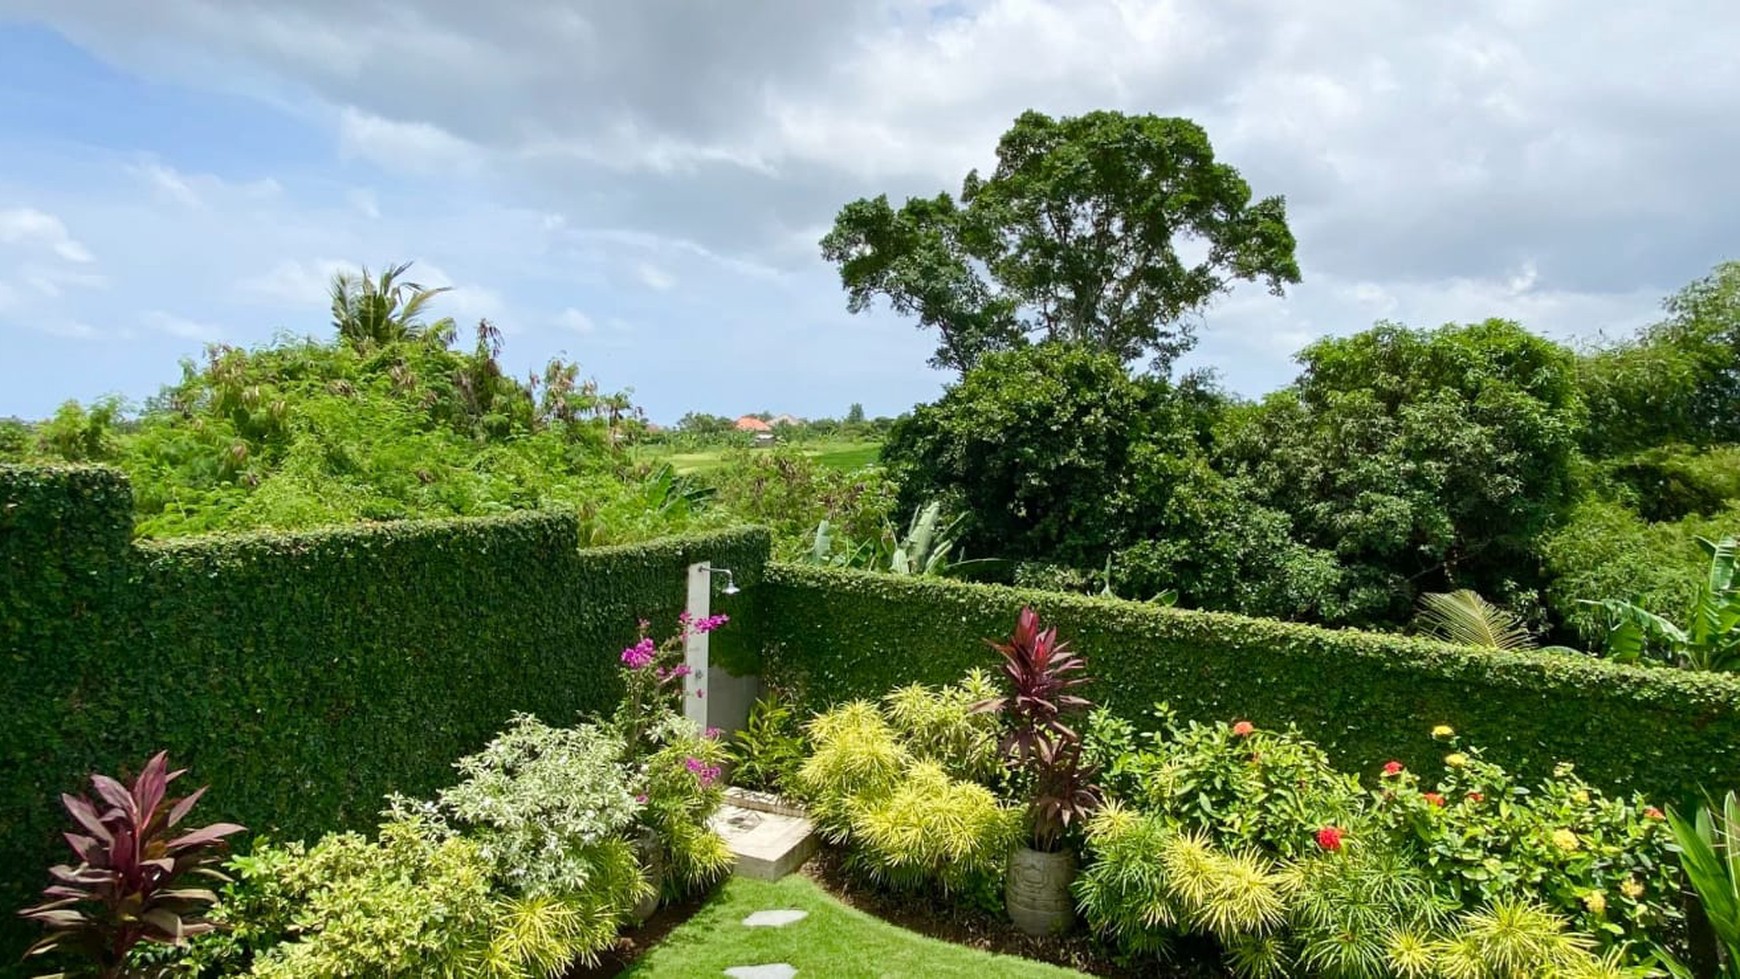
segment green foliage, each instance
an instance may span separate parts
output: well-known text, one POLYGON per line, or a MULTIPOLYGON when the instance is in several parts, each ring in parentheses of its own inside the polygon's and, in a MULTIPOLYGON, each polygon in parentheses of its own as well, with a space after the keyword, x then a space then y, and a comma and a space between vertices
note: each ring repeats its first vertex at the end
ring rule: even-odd
POLYGON ((1022 832, 1021 811, 1002 804, 988 788, 952 777, 936 762, 918 761, 906 769, 895 786, 885 796, 858 796, 852 805, 851 839, 856 864, 873 881, 888 888, 910 890, 934 885, 947 894, 973 890, 1001 876, 1009 853, 1022 832))
POLYGON ((1687 669, 1730 671, 1740 669, 1740 577, 1736 577, 1736 563, 1740 558, 1740 539, 1729 537, 1717 542, 1698 537, 1697 542, 1710 558, 1705 580, 1700 583, 1682 626, 1635 604, 1615 598, 1591 601, 1608 615, 1609 627, 1604 639, 1608 654, 1618 661, 1633 662, 1647 656, 1687 669))
MULTIPOLYGON (((55 814, 43 801, 76 787, 88 771, 116 770, 146 744, 160 745, 212 784, 209 814, 287 839, 372 824, 380 797, 390 791, 424 797, 450 781, 452 760, 481 748, 516 711, 560 723, 580 712, 608 713, 621 693, 615 652, 631 639, 636 618, 674 616, 684 602, 685 567, 701 559, 734 568, 745 594, 716 600, 720 611, 747 616, 769 543, 765 531, 742 531, 580 552, 574 516, 558 513, 134 544, 127 482, 113 471, 84 468, 42 470, 0 467, 0 656, 9 666, 0 677, 0 768, 0 906, 22 907, 57 847, 55 814)), ((750 632, 714 636, 715 661, 754 660, 750 632)), ((0 931, 0 954, 22 954, 28 923, 13 920, 0 931)))
POLYGON ((1642 518, 1653 523, 1681 520, 1689 516, 1714 517, 1740 498, 1740 446, 1720 446, 1695 449, 1681 445, 1667 445, 1649 449, 1608 462, 1602 468, 1602 478, 1616 487, 1619 498, 1642 518))
POLYGON ((334 273, 330 286, 333 325, 340 339, 356 347, 371 348, 428 336, 449 337, 455 327, 451 318, 426 325, 421 318, 430 302, 450 287, 429 288, 402 278, 413 263, 385 267, 376 278, 364 266, 359 273, 344 271, 334 273))
POLYGON ((1413 637, 1339 630, 1116 600, 777 564, 756 596, 765 638, 764 676, 807 711, 852 698, 879 696, 893 685, 945 683, 988 661, 983 640, 1002 633, 1019 608, 1030 603, 1109 679, 1095 697, 1125 719, 1141 723, 1151 704, 1170 702, 1183 720, 1249 719, 1261 730, 1293 723, 1338 765, 1352 771, 1390 757, 1417 768, 1442 757, 1442 747, 1406 719, 1439 718, 1486 747, 1488 757, 1524 777, 1545 777, 1553 759, 1570 760, 1593 785, 1668 801, 1695 797, 1703 784, 1740 784, 1740 763, 1729 749, 1740 740, 1740 680, 1726 676, 1625 666, 1587 657, 1545 652, 1511 653, 1470 650, 1413 637))
POLYGON ((739 787, 758 791, 785 793, 792 791, 798 771, 806 758, 807 747, 793 707, 783 698, 770 693, 757 700, 751 707, 743 729, 735 733, 729 746, 732 783, 739 787))
POLYGON ((735 859, 725 840, 707 824, 723 803, 722 769, 727 757, 727 747, 715 737, 695 730, 693 723, 672 712, 653 733, 652 740, 658 745, 642 766, 638 785, 645 800, 640 816, 641 824, 652 834, 663 875, 664 897, 673 898, 695 893, 712 885, 730 871, 735 859))
POLYGON ((1405 767, 1384 775, 1373 800, 1376 821, 1444 893, 1466 908, 1517 900, 1540 902, 1607 947, 1629 942, 1639 947, 1680 941, 1679 887, 1662 813, 1635 795, 1629 799, 1610 797, 1583 781, 1569 764, 1561 764, 1536 784, 1524 783, 1452 734, 1445 738, 1448 749, 1435 779, 1421 779, 1405 767))
POLYGON ((1542 541, 1543 564, 1550 583, 1547 589, 1548 606, 1574 634, 1593 644, 1611 625, 1601 608, 1584 603, 1587 599, 1620 598, 1657 615, 1678 616, 1691 606, 1700 584, 1707 579, 1709 556, 1696 544, 1699 537, 1719 539, 1740 530, 1740 504, 1734 504, 1710 517, 1690 516, 1672 523, 1648 523, 1621 503, 1590 497, 1577 504, 1562 527, 1542 541))
POLYGON ((1740 840, 1740 798, 1730 791, 1719 807, 1699 807, 1690 820, 1671 810, 1667 815, 1688 883, 1695 892, 1700 909, 1718 944, 1723 979, 1740 976, 1740 852, 1735 849, 1740 840))
POLYGON ((1716 267, 1711 274, 1690 284, 1664 303, 1668 318, 1642 331, 1638 336, 1593 353, 1582 364, 1582 384, 1591 407, 1589 445, 1592 453, 1609 454, 1671 443, 1702 445, 1740 442, 1740 263, 1728 262, 1716 267))
POLYGON ((774 535, 778 554, 789 559, 799 558, 812 549, 815 527, 825 520, 833 533, 851 541, 878 539, 894 501, 893 488, 877 469, 867 469, 845 472, 832 468, 796 450, 780 447, 769 450, 742 450, 729 453, 722 464, 702 475, 715 494, 715 505, 745 521, 769 527, 774 535))
POLYGON ((597 850, 604 842, 621 836, 636 817, 637 805, 630 789, 630 773, 623 764, 624 744, 601 727, 590 725, 556 729, 530 715, 516 713, 507 729, 478 752, 454 763, 465 779, 438 794, 439 809, 482 850, 493 866, 496 879, 512 892, 533 897, 586 891, 599 863, 597 850))
POLYGON ((917 744, 908 744, 874 703, 860 700, 814 717, 807 727, 814 750, 797 775, 797 787, 819 829, 829 840, 851 846, 853 866, 878 885, 901 889, 936 887, 946 892, 978 894, 988 891, 1022 829, 1022 811, 1002 804, 987 787, 951 775, 948 763, 962 769, 983 764, 973 760, 984 752, 978 724, 966 716, 965 689, 936 698, 913 690, 893 694, 889 714, 901 711, 903 725, 917 730, 917 744))
POLYGON ((1331 619, 1354 622, 1400 621, 1412 606, 1416 589, 1437 591, 1470 588, 1501 599, 1538 584, 1530 571, 1536 542, 1573 500, 1576 450, 1584 419, 1572 352, 1507 321, 1492 320, 1419 331, 1388 323, 1354 336, 1318 341, 1298 355, 1304 369, 1292 389, 1272 395, 1258 409, 1232 416, 1220 432, 1223 466, 1249 480, 1259 501, 1291 515, 1301 543, 1333 552, 1350 575, 1341 585, 1345 607, 1331 619))
POLYGON ((884 697, 884 713, 899 738, 917 758, 937 764, 952 777, 986 784, 995 779, 1005 760, 999 746, 999 722, 994 714, 973 711, 975 706, 999 694, 989 675, 977 669, 970 671, 960 682, 939 687, 911 684, 894 689, 884 697))
POLYGON ((1236 169, 1216 161, 1205 132, 1190 120, 1102 111, 1056 119, 1028 110, 999 141, 997 168, 987 177, 969 173, 957 202, 947 194, 907 201, 897 212, 885 196, 847 203, 821 245, 824 258, 838 265, 851 312, 867 310, 878 296, 942 335, 933 364, 967 371, 989 352, 1020 344, 1030 337, 1089 344, 1127 362, 1149 354, 1162 370, 1194 342, 1186 318, 1238 280, 1264 281, 1275 294, 1300 278, 1282 198, 1256 200, 1236 169), (1188 265, 1177 246, 1186 237, 1207 245, 1202 260, 1188 265))
POLYGON ((1157 713, 1160 728, 1143 739, 1146 744, 1113 760, 1107 779, 1122 796, 1146 810, 1164 812, 1176 824, 1231 850, 1255 849, 1266 854, 1290 857, 1317 850, 1313 834, 1324 825, 1349 825, 1364 796, 1356 777, 1336 772, 1321 749, 1289 732, 1275 732, 1245 724, 1181 722, 1164 706, 1157 713))

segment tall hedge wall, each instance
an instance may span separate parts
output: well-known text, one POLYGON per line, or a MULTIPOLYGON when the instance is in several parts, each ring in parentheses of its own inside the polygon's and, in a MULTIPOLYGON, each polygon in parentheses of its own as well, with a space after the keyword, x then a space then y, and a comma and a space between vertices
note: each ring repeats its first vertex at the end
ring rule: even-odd
MULTIPOLYGON (((558 722, 615 706, 617 656, 643 615, 669 629, 685 598, 685 565, 701 559, 734 568, 741 586, 758 581, 770 546, 765 530, 736 531, 634 546, 580 551, 575 518, 554 513, 133 544, 130 491, 120 474, 95 468, 0 469, 0 758, 0 971, 17 958, 28 931, 10 914, 44 884, 47 862, 60 859, 58 793, 79 787, 86 773, 135 767, 160 747, 211 790, 199 813, 286 837, 372 824, 386 792, 426 793, 451 781, 451 761, 477 748, 517 710, 558 722)), ((725 629, 715 637, 723 657, 749 642, 746 630, 725 629)), ((715 610, 745 614, 752 589, 735 597, 716 596, 715 610)))
POLYGON ((1089 696, 1138 721, 1155 702, 1167 701, 1186 718, 1247 719, 1264 726, 1295 724, 1348 768, 1370 774, 1391 757, 1416 766, 1437 764, 1444 750, 1428 734, 1431 725, 1449 723, 1496 759, 1530 774, 1545 774, 1556 759, 1572 761, 1589 781, 1614 789, 1640 790, 1664 802, 1740 786, 1740 677, 1623 666, 1560 654, 1490 654, 1419 639, 984 585, 774 564, 757 598, 765 624, 764 680, 814 710, 850 698, 878 696, 897 683, 952 681, 970 667, 995 664, 984 638, 1007 635, 1022 604, 1030 603, 1084 654, 1097 681, 1089 696))

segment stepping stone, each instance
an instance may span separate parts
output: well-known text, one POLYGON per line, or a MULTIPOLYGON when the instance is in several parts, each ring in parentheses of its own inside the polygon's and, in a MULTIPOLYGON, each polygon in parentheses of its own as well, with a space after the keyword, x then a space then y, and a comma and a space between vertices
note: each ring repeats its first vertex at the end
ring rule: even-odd
POLYGON ((735 979, 791 979, 797 975, 797 970, 788 963, 771 964, 725 968, 724 974, 735 979))
POLYGON ((793 909, 782 909, 780 910, 767 910, 755 912, 743 919, 742 924, 748 927, 783 927, 801 920, 808 916, 806 911, 793 909))

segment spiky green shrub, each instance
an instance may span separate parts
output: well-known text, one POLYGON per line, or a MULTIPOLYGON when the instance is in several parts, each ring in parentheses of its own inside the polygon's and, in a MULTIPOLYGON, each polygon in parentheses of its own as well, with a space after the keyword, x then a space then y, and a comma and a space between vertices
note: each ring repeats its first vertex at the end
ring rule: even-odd
POLYGON ((815 717, 806 727, 814 750, 797 774, 799 794, 809 804, 811 817, 825 837, 838 844, 850 838, 853 805, 856 801, 873 802, 889 794, 913 759, 910 751, 897 740, 893 729, 873 702, 854 701, 815 717))
POLYGON ((1448 935, 1435 944, 1437 974, 1447 979, 1592 979, 1637 974, 1636 970, 1627 970, 1612 957, 1602 958, 1591 953, 1592 940, 1569 929, 1567 921, 1539 904, 1520 899, 1499 901, 1459 916, 1448 935))
MULTIPOLYGON (((814 718, 806 728, 815 750, 798 773, 797 784, 823 837, 851 849, 851 865, 878 885, 900 889, 934 886, 946 892, 985 891, 987 883, 1000 872, 1022 824, 1020 812, 1002 804, 987 787, 952 776, 944 759, 924 756, 926 749, 950 755, 957 766, 972 755, 960 753, 959 727, 943 736, 937 733, 964 724, 959 705, 938 707, 931 691, 907 691, 885 712, 869 701, 852 702, 814 718), (887 715, 904 708, 905 725, 919 734, 917 746, 907 741, 887 715), (947 715, 947 724, 914 724, 938 714, 947 715)), ((963 699, 960 691, 942 696, 963 699)))
POLYGON ((896 787, 887 796, 863 799, 853 805, 851 838, 856 863, 875 882, 896 889, 917 889, 934 884, 946 893, 968 890, 1000 875, 1022 829, 1021 811, 1002 804, 988 788, 951 777, 939 763, 921 760, 907 768, 896 787))
POLYGON ((993 779, 1002 768, 1002 755, 998 748, 999 726, 996 715, 973 711, 973 706, 996 696, 998 691, 987 673, 974 668, 959 683, 933 687, 915 683, 894 690, 883 698, 884 713, 900 739, 919 758, 935 762, 955 777, 981 783, 993 779))
POLYGON ((1087 923, 1128 951, 1146 953, 1165 951, 1176 937, 1193 932, 1209 934, 1228 944, 1262 939, 1276 932, 1286 919, 1288 879, 1273 862, 1248 849, 1235 852, 1219 848, 1205 833, 1182 829, 1162 815, 1138 812, 1111 802, 1089 819, 1085 833, 1090 860, 1073 887, 1087 923))

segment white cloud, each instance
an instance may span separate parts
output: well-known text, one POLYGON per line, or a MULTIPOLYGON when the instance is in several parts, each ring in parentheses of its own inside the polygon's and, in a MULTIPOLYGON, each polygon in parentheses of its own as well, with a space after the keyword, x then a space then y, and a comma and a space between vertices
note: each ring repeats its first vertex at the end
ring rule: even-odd
POLYGON ((340 113, 338 131, 340 151, 343 155, 364 158, 390 171, 413 173, 430 173, 451 170, 470 170, 479 165, 484 155, 480 149, 431 122, 391 120, 347 105, 340 113))
POLYGON ((148 328, 173 337, 209 342, 214 342, 225 338, 227 331, 222 327, 199 322, 159 310, 146 312, 142 320, 148 328))
POLYGON ((238 291, 245 296, 296 306, 327 306, 330 283, 335 273, 356 270, 354 263, 328 258, 310 260, 284 260, 266 272, 242 280, 238 285, 238 291))
POLYGON ((636 274, 640 281, 652 289, 662 291, 668 290, 674 287, 677 281, 675 277, 668 272, 650 263, 640 263, 636 269, 636 274))
POLYGON ((64 223, 57 216, 27 207, 0 211, 0 244, 34 246, 46 248, 65 261, 77 263, 89 263, 94 261, 94 256, 83 244, 73 239, 64 223))
POLYGON ((566 307, 555 317, 556 325, 573 332, 585 335, 594 333, 598 327, 592 318, 583 312, 572 307, 566 307))
POLYGON ((372 220, 378 220, 381 216, 377 196, 372 190, 357 188, 350 191, 346 196, 347 201, 358 213, 372 220))
POLYGON ((275 179, 268 177, 250 181, 230 181, 213 174, 184 172, 156 161, 148 161, 134 166, 133 171, 142 178, 153 191, 165 199, 189 208, 208 208, 217 199, 233 199, 247 201, 259 201, 275 197, 282 193, 282 187, 275 179))

